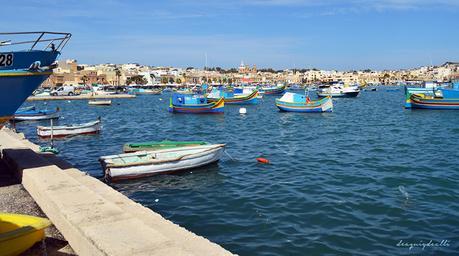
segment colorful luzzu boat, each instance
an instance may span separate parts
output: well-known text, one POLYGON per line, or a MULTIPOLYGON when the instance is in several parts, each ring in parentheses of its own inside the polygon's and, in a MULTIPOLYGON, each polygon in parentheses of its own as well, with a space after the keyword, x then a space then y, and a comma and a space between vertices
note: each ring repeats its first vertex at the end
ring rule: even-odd
POLYGON ((426 98, 430 97, 440 99, 450 99, 454 101, 455 99, 459 99, 459 81, 454 80, 450 83, 425 82, 424 87, 405 87, 405 108, 412 108, 411 96, 415 94, 419 95, 426 98))
POLYGON ((286 85, 276 85, 278 86, 262 87, 260 88, 260 92, 261 92, 266 95, 277 95, 285 93, 286 85))
POLYGON ((224 100, 225 99, 221 98, 215 102, 208 103, 206 97, 202 95, 188 94, 179 94, 175 93, 170 100, 169 112, 174 113, 204 114, 224 114, 224 100))
POLYGON ((436 97, 428 95, 422 94, 413 94, 410 96, 410 100, 411 108, 420 109, 428 109, 449 110, 459 110, 459 98, 452 98, 436 97))
POLYGON ((56 67, 54 63, 56 59, 60 54, 60 50, 64 47, 72 35, 68 33, 38 32, 15 32, 13 33, 0 33, 0 128, 3 127, 4 123, 10 119, 21 105, 32 93, 36 88, 52 74, 52 69, 56 67), (11 41, 15 38, 33 37, 36 38, 32 40, 20 41, 11 41), (27 50, 16 50, 19 45, 31 45, 27 50), (35 49, 44 45, 44 50, 39 50, 35 49))
POLYGON ((226 104, 242 105, 246 105, 257 104, 258 102, 258 91, 253 91, 249 94, 237 94, 233 91, 226 91, 215 89, 207 96, 208 101, 211 102, 215 102, 219 100, 219 99, 223 97, 226 104))
POLYGON ((292 112, 318 113, 323 112, 333 112, 333 103, 331 97, 326 97, 316 101, 309 101, 305 95, 287 92, 280 99, 276 99, 276 105, 281 111, 292 112))

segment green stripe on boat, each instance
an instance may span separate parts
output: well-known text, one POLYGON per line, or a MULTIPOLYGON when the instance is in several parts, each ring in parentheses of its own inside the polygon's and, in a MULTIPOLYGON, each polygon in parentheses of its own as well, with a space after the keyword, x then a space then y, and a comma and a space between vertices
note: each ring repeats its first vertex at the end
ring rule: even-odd
POLYGON ((208 145, 209 143, 202 141, 170 141, 166 140, 164 141, 154 141, 135 143, 128 143, 123 146, 123 151, 126 153, 130 152, 143 151, 154 151, 164 149, 168 149, 182 147, 198 146, 203 145, 208 145))

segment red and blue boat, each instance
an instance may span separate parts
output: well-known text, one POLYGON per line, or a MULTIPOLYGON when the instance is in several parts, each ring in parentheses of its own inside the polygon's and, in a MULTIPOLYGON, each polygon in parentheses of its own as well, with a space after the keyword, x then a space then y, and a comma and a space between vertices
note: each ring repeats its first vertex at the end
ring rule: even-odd
POLYGON ((308 96, 296 93, 286 92, 280 99, 276 99, 276 105, 281 111, 290 112, 316 113, 327 112, 333 112, 333 102, 330 96, 325 97, 318 100, 314 101, 309 100, 308 96))
POLYGON ((240 105, 250 105, 257 104, 258 102, 258 91, 256 90, 248 94, 236 94, 236 90, 230 91, 226 91, 222 90, 214 89, 211 93, 207 95, 208 102, 217 102, 220 98, 224 98, 225 104, 240 105))
POLYGON ((16 111, 35 89, 52 74, 52 69, 56 67, 55 62, 56 59, 71 37, 71 33, 39 32, 13 32, 9 33, 0 33, 0 128, 3 127, 4 123, 13 117, 16 111), (26 45, 26 49, 19 49, 26 45))
POLYGON ((448 110, 459 110, 459 98, 454 98, 436 97, 431 95, 423 94, 413 94, 410 96, 410 100, 411 108, 418 109, 427 109, 448 110))
POLYGON ((214 102, 208 102, 206 97, 204 95, 192 94, 181 94, 175 93, 170 100, 169 112, 174 113, 202 114, 224 114, 224 102, 225 104, 223 97, 214 102))

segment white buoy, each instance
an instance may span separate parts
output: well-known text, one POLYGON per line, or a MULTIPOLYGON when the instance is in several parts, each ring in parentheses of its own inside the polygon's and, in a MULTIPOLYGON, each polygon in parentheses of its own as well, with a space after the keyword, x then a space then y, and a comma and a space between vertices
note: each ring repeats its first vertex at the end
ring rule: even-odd
POLYGON ((240 108, 239 111, 240 114, 246 114, 247 113, 247 109, 245 108, 240 108))

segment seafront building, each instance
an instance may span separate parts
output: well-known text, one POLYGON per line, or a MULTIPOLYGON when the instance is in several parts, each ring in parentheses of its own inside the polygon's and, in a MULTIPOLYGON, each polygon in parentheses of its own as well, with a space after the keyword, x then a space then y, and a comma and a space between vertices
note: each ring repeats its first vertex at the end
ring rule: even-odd
POLYGON ((371 70, 347 71, 308 69, 287 69, 283 70, 263 69, 258 69, 256 65, 250 66, 241 62, 238 68, 224 69, 218 67, 201 69, 190 67, 186 68, 168 67, 156 67, 141 65, 136 63, 122 64, 100 64, 94 65, 78 64, 76 60, 70 59, 60 62, 53 75, 43 83, 43 87, 52 87, 64 85, 88 85, 92 84, 125 85, 137 81, 143 81, 144 84, 162 86, 182 86, 206 83, 211 84, 226 84, 267 83, 310 84, 335 81, 342 81, 347 84, 392 84, 402 81, 448 81, 459 74, 459 62, 447 62, 440 66, 426 66, 413 69, 376 71, 371 70), (140 80, 132 79, 139 76, 144 78, 140 80))

